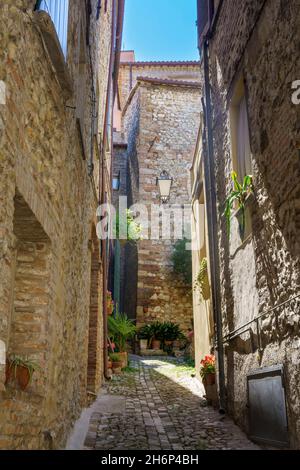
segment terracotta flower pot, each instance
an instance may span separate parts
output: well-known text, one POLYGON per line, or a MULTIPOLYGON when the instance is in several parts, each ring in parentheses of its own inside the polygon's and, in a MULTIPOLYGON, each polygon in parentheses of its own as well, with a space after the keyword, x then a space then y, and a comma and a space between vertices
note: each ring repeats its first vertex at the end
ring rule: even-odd
POLYGON ((146 350, 148 347, 148 340, 146 339, 140 339, 140 350, 146 350))
POLYGON ((6 362, 6 375, 5 386, 8 383, 13 374, 13 368, 11 366, 10 362, 6 362))
POLYGON ((214 385, 215 383, 215 374, 211 373, 210 374, 206 374, 203 379, 203 384, 206 385, 214 385))
POLYGON ((121 372, 123 364, 121 361, 117 361, 119 362, 112 362, 112 367, 114 375, 115 374, 121 374, 121 372))
POLYGON ((112 369, 112 361, 110 360, 108 360, 107 365, 108 369, 112 369))
POLYGON ((159 340, 153 339, 152 342, 152 349, 155 350, 159 350, 160 348, 160 344, 161 344, 159 340))
POLYGON ((122 367, 122 363, 123 365, 122 361, 114 361, 116 362, 112 362, 112 366, 113 370, 116 369, 121 369, 122 367))
POLYGON ((30 381, 30 373, 27 367, 19 366, 17 366, 17 379, 21 390, 25 390, 27 387, 30 381))
POLYGON ((108 315, 112 315, 113 313, 113 306, 107 306, 107 313, 108 315))
POLYGON ((168 346, 172 346, 173 342, 172 340, 165 340, 165 345, 168 346))
POLYGON ((128 366, 128 353, 126 352, 122 352, 118 353, 120 360, 120 361, 122 364, 122 368, 124 368, 128 366))

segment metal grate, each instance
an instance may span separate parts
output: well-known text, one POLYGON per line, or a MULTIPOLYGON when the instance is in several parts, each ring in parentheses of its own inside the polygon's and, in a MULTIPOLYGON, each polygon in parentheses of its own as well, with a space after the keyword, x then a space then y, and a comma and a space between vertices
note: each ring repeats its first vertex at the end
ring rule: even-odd
POLYGON ((247 376, 248 390, 248 394, 250 437, 253 441, 271 445, 275 447, 288 447, 289 443, 284 383, 283 365, 279 365, 254 371, 247 376))

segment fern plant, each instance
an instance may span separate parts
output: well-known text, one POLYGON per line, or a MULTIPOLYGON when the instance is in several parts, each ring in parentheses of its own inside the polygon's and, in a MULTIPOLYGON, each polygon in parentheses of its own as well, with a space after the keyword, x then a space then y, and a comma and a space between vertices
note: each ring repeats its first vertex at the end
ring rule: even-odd
POLYGON ((238 208, 241 212, 241 222, 240 224, 241 232, 244 233, 245 223, 245 203, 247 198, 253 191, 253 179, 252 175, 246 175, 243 180, 243 184, 239 183, 236 171, 231 173, 233 183, 233 187, 225 202, 225 209, 224 214, 226 218, 227 224, 227 234, 230 239, 231 217, 235 202, 237 203, 238 208))
POLYGON ((108 332, 110 337, 117 346, 119 352, 126 352, 126 342, 134 336, 136 332, 136 328, 132 320, 128 319, 127 315, 119 312, 118 306, 116 306, 116 311, 115 316, 108 316, 108 332))

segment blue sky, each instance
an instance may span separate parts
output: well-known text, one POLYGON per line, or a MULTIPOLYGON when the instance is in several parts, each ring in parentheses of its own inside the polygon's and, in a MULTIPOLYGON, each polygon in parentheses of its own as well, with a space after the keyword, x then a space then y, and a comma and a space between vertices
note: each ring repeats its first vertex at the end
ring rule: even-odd
POLYGON ((134 49, 136 53, 136 60, 144 61, 151 60, 199 60, 197 46, 196 21, 196 0, 125 0, 126 6, 124 23, 123 44, 123 49, 127 50, 134 49))

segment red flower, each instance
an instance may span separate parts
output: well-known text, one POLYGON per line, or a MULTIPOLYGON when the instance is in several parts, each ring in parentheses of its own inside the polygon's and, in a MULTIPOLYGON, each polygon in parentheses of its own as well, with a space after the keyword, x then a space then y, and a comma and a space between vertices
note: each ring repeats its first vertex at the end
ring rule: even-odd
POLYGON ((113 353, 116 347, 115 343, 111 342, 108 342, 107 345, 107 347, 111 349, 111 350, 113 353))
POLYGON ((200 373, 203 378, 206 374, 216 373, 215 372, 215 366, 216 362, 215 357, 214 355, 206 355, 201 361, 201 368, 200 373))

